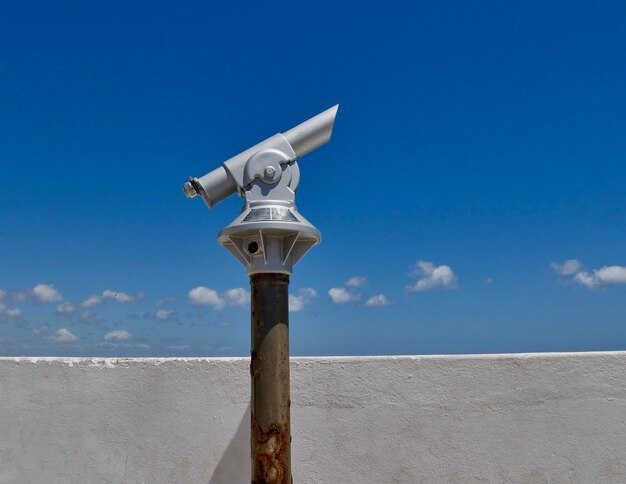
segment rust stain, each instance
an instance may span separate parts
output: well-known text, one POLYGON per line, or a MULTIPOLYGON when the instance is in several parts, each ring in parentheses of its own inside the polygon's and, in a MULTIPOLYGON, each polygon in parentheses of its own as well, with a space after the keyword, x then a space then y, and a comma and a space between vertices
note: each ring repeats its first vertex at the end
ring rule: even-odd
POLYGON ((289 447, 285 441, 287 434, 287 426, 276 423, 271 423, 265 432, 252 414, 252 431, 253 469, 252 484, 292 484, 286 452, 289 447))
POLYGON ((251 353, 250 372, 252 378, 255 379, 259 377, 259 371, 258 367, 261 358, 259 357, 257 352, 253 350, 251 353))

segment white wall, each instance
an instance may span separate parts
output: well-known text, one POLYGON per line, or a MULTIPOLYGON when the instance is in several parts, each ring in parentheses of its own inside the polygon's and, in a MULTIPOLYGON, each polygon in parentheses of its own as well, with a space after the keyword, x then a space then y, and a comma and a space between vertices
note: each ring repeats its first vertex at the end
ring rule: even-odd
MULTIPOLYGON (((301 358, 292 360, 292 418, 294 482, 299 483, 537 482, 626 483, 626 353, 561 354, 417 357, 301 358)), ((0 359, 0 483, 249 483, 249 373, 246 359, 0 359)))

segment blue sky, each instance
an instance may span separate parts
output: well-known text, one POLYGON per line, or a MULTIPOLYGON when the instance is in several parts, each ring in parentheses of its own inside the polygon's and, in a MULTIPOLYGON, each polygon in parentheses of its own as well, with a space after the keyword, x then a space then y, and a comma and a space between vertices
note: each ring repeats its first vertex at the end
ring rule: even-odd
POLYGON ((201 201, 184 199, 180 187, 189 175, 200 176, 234 154, 339 102, 340 107, 331 143, 302 159, 297 208, 323 233, 323 241, 296 266, 292 284, 291 345, 293 355, 413 354, 626 349, 626 5, 618 1, 439 2, 336 3, 145 2, 14 2, 3 5, 0 24, 0 355, 247 355, 249 350, 248 278, 243 267, 216 243, 216 233, 238 215, 242 201, 231 197, 209 212, 201 201))

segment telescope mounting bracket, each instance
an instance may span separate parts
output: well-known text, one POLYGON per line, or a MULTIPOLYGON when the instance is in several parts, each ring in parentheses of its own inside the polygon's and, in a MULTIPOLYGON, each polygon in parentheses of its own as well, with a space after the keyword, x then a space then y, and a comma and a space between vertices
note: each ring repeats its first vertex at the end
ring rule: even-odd
POLYGON ((291 274, 293 265, 309 250, 321 240, 320 232, 298 212, 295 203, 295 194, 300 178, 300 173, 296 158, 278 149, 271 148, 255 152, 245 163, 241 185, 244 204, 241 214, 227 227, 218 234, 219 243, 235 256, 248 270, 248 274, 263 273, 282 273, 291 274))

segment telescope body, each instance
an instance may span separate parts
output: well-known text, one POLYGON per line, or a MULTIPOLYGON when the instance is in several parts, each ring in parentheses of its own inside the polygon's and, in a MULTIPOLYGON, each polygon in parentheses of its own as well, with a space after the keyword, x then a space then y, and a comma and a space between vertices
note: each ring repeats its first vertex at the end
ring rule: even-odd
MULTIPOLYGON (((298 125, 284 133, 279 133, 272 136, 224 162, 220 167, 199 178, 189 179, 190 189, 186 183, 185 194, 192 197, 200 194, 209 208, 231 195, 238 193, 241 197, 249 181, 244 178, 244 170, 247 163, 253 155, 266 150, 278 150, 285 154, 286 158, 281 164, 292 163, 312 151, 326 144, 330 140, 337 111, 338 104, 298 125)), ((295 190, 295 186, 290 187, 295 190)))

